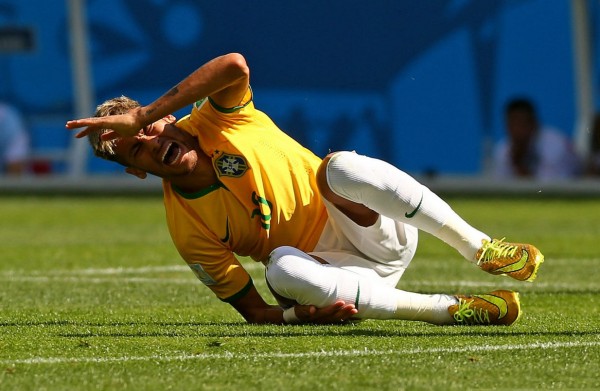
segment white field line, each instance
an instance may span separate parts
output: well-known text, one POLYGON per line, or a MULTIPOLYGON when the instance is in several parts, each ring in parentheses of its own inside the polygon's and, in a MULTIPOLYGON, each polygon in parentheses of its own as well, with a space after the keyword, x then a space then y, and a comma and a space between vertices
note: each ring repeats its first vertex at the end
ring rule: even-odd
POLYGON ((5 278, 0 278, 0 281, 3 281, 30 283, 56 283, 58 282, 67 283, 103 284, 110 283, 118 284, 129 283, 148 283, 155 284, 159 283, 166 284, 189 284, 197 281, 191 273, 189 278, 157 278, 135 277, 126 277, 122 278, 118 277, 106 277, 102 278, 90 277, 42 277, 29 277, 25 276, 5 278))
MULTIPOLYGON (((189 278, 167 278, 135 277, 67 277, 32 277, 24 276, 4 278, 0 277, 0 282, 3 281, 29 283, 38 283, 42 284, 49 283, 97 284, 120 284, 127 283, 185 285, 197 282, 196 278, 191 273, 189 278)), ((449 280, 443 281, 444 286, 449 286, 467 288, 489 288, 494 289, 499 287, 517 290, 522 287, 543 289, 548 288, 563 290, 577 289, 578 290, 587 289, 594 290, 598 288, 596 283, 583 284, 557 283, 545 283, 537 282, 533 285, 525 285, 521 283, 507 280, 503 280, 501 284, 497 283, 479 281, 449 280)), ((406 290, 412 287, 418 287, 421 289, 436 289, 442 282, 438 280, 426 281, 411 281, 401 285, 397 288, 406 290)))
MULTIPOLYGON (((88 268, 68 270, 64 269, 59 269, 40 271, 9 270, 0 272, 0 281, 39 283, 57 282, 102 284, 107 283, 143 283, 188 284, 196 280, 187 265, 173 265, 167 266, 131 267, 117 268, 88 268), (156 273, 179 273, 186 276, 182 278, 164 277, 147 277, 147 275, 156 273)), ((469 281, 465 280, 450 280, 444 281, 445 285, 465 287, 498 287, 500 283, 503 287, 517 289, 523 287, 529 287, 529 285, 506 278, 500 278, 498 282, 469 281)), ((431 287, 440 286, 440 280, 401 280, 400 289, 404 289, 408 286, 431 287)), ((575 288, 572 283, 549 282, 537 281, 530 287, 540 288, 567 289, 575 288)), ((251 272, 264 270, 264 266, 257 262, 244 262, 243 267, 251 272)), ((577 284, 576 289, 596 289, 597 285, 591 282, 587 284, 577 284)))
POLYGON ((396 356, 422 354, 443 354, 466 353, 527 350, 553 350, 575 348, 594 348, 600 346, 600 341, 576 341, 572 342, 555 342, 522 344, 470 346, 446 348, 422 348, 399 350, 371 350, 367 349, 359 350, 340 350, 291 353, 275 352, 270 353, 244 354, 239 354, 228 352, 216 354, 197 354, 163 355, 108 357, 34 357, 26 359, 0 360, 0 365, 5 366, 23 365, 77 363, 111 363, 157 361, 166 362, 200 360, 218 360, 222 359, 239 360, 248 360, 280 358, 294 359, 301 358, 342 357, 396 356))
MULTIPOLYGON (((173 273, 182 273, 191 271, 186 264, 177 264, 179 265, 160 266, 103 268, 63 269, 54 269, 41 271, 39 270, 29 270, 17 269, 0 271, 0 278, 11 277, 37 277, 42 276, 46 277, 69 276, 85 276, 90 275, 94 276, 105 275, 112 275, 122 276, 130 274, 173 273)), ((581 259, 559 258, 555 258, 551 260, 553 264, 571 264, 575 261, 579 265, 590 262, 595 264, 600 260, 597 258, 581 259)), ((260 262, 244 261, 242 266, 249 271, 260 271, 265 268, 260 262)), ((432 261, 425 259, 424 262, 432 261)))
MULTIPOLYGON (((41 271, 39 270, 29 270, 17 269, 0 271, 0 278, 13 277, 37 277, 42 276, 46 277, 69 276, 85 276, 90 275, 94 276, 105 275, 112 275, 123 276, 127 274, 132 274, 136 275, 140 274, 163 273, 182 273, 191 271, 186 264, 177 264, 179 265, 160 266, 103 268, 62 269, 54 269, 41 271)), ((559 258, 555 258, 551 260, 553 264, 571 264, 575 262, 579 265, 590 262, 595 264, 600 260, 597 258, 581 259, 559 258)), ((243 261, 243 267, 249 271, 260 271, 265 268, 261 263, 249 261, 243 261)), ((432 260, 423 259, 424 263, 432 260)))
MULTIPOLYGON (((89 268, 66 270, 68 269, 58 269, 41 271, 11 270, 0 272, 0 276, 76 276, 80 275, 82 276, 91 275, 95 276, 102 275, 115 275, 138 274, 163 273, 169 273, 190 272, 190 268, 186 264, 182 265, 162 266, 132 267, 106 268, 89 268)), ((244 268, 248 270, 258 270, 263 268, 262 264, 255 262, 244 264, 244 268)))
MULTIPOLYGON (((113 276, 109 277, 53 276, 0 276, 0 281, 30 283, 38 283, 42 284, 49 283, 99 284, 121 284, 125 283, 152 284, 163 284, 182 285, 196 282, 197 280, 191 272, 189 278, 139 277, 113 276)), ((461 280, 444 280, 446 281, 434 280, 408 281, 399 285, 399 289, 407 289, 411 287, 430 288, 439 287, 442 283, 446 286, 452 286, 470 288, 497 288, 500 286, 517 290, 523 287, 545 289, 543 288, 562 289, 567 290, 577 288, 578 290, 585 289, 597 289, 597 283, 582 284, 558 283, 547 283, 537 282, 533 285, 516 282, 504 279, 500 282, 469 281, 461 280)))
MULTIPOLYGON (((40 283, 56 282, 87 283, 99 284, 106 283, 147 283, 188 284, 196 280, 189 267, 185 265, 175 265, 173 266, 133 267, 121 268, 90 268, 69 270, 63 269, 64 270, 32 271, 11 270, 0 273, 0 281, 40 283), (156 273, 180 273, 189 277, 187 278, 157 277, 144 277, 142 276, 156 273)), ((263 265, 256 263, 244 265, 247 270, 262 269, 263 265)))
MULTIPOLYGON (((179 265, 162 266, 119 267, 71 269, 51 269, 42 271, 38 270, 31 270, 17 269, 0 271, 0 280, 12 278, 33 277, 49 277, 104 276, 115 276, 129 278, 124 275, 132 275, 159 273, 183 273, 191 271, 186 264, 177 264, 179 265)), ((576 261, 580 265, 583 263, 592 263, 597 264, 600 259, 596 258, 573 259, 569 258, 556 258, 551 260, 553 264, 568 264, 576 261)), ((243 264, 244 268, 249 271, 259 271, 264 270, 264 266, 258 262, 245 261, 243 264)), ((427 282, 411 281, 410 284, 430 284, 427 282)), ((435 262, 432 260, 424 259, 423 262, 435 262)))

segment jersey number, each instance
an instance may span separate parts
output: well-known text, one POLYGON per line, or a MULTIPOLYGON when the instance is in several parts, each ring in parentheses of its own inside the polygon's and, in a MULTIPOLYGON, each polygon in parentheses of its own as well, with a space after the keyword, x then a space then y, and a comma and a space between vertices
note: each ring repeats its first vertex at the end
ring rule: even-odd
POLYGON ((270 228, 270 224, 272 207, 272 203, 266 199, 262 197, 257 195, 255 191, 252 194, 252 202, 258 207, 252 211, 251 219, 258 215, 261 221, 261 225, 264 229, 269 230, 270 228))

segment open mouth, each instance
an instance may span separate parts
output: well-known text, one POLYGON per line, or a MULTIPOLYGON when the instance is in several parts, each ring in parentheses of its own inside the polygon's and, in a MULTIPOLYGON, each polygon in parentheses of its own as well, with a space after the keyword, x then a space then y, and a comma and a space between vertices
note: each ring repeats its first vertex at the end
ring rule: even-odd
POLYGON ((168 146, 163 153, 162 160, 163 163, 167 165, 171 165, 175 163, 180 157, 182 150, 180 146, 177 143, 173 142, 168 145, 168 146))

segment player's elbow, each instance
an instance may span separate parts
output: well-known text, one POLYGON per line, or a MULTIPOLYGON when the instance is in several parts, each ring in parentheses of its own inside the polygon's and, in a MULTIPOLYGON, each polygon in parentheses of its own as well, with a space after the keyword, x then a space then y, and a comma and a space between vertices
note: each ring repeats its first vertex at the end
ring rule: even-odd
POLYGON ((250 71, 247 63, 245 58, 242 54, 238 53, 230 53, 225 56, 227 72, 230 80, 249 80, 250 71))

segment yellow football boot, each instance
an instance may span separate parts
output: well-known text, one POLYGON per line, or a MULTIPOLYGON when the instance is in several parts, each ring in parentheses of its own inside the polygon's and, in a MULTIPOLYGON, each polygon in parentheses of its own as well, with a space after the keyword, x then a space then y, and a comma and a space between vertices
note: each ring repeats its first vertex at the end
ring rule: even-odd
POLYGON ((454 296, 458 299, 459 303, 449 307, 448 311, 453 318, 456 325, 503 325, 508 326, 517 321, 521 314, 519 296, 517 292, 502 290, 497 290, 488 294, 474 295, 460 295, 454 296))
POLYGON ((517 280, 531 282, 536 278, 537 272, 544 259, 543 255, 535 246, 528 244, 524 244, 504 242, 504 239, 494 239, 490 241, 482 240, 483 244, 476 256, 478 266, 486 272, 497 275, 507 275, 517 280))

